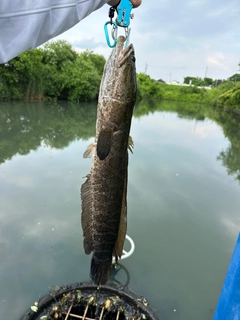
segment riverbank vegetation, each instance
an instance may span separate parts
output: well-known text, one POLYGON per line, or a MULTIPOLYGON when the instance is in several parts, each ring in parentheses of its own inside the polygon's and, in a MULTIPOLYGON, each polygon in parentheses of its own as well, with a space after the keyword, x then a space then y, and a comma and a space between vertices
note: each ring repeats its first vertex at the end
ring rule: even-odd
MULTIPOLYGON (((55 42, 50 42, 39 48, 25 52, 5 64, 0 65, 0 100, 58 100, 81 101, 91 101, 97 99, 104 66, 105 62, 105 58, 101 55, 95 54, 89 50, 79 53, 74 50, 70 44, 65 41, 60 40, 55 42)), ((138 100, 162 100, 191 102, 205 104, 230 110, 236 110, 240 109, 240 75, 236 74, 231 77, 228 81, 217 80, 213 80, 209 78, 203 78, 185 77, 183 85, 170 85, 163 82, 153 80, 146 74, 141 73, 137 75, 138 88, 137 95, 138 100)))
POLYGON ((93 100, 97 98, 100 83, 105 62, 105 58, 88 50, 78 54, 66 41, 61 40, 56 42, 50 42, 46 44, 41 48, 36 49, 24 52, 17 57, 13 59, 7 64, 0 65, 0 100, 41 100, 45 99, 58 100, 86 101, 93 100))
POLYGON ((175 85, 171 84, 171 85, 161 82, 158 82, 152 79, 146 74, 138 74, 138 99, 165 100, 174 101, 191 102, 211 105, 211 106, 223 108, 229 110, 233 110, 240 109, 240 82, 232 81, 230 80, 222 82, 221 84, 215 87, 211 88, 202 88, 198 86, 194 85, 175 85))

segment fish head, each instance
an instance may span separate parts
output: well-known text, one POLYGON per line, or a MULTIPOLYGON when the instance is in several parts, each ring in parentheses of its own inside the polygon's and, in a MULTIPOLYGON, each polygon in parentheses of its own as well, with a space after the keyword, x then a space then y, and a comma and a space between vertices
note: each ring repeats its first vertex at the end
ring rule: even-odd
POLYGON ((128 47, 124 48, 125 37, 123 36, 119 36, 118 39, 115 51, 113 51, 115 66, 116 78, 118 77, 122 81, 130 81, 131 83, 131 90, 133 89, 133 85, 135 86, 136 73, 136 69, 135 62, 136 61, 134 48, 132 44, 131 43, 128 47))
POLYGON ((103 127, 109 127, 110 122, 114 124, 113 130, 121 127, 127 123, 130 126, 133 110, 135 105, 137 88, 135 60, 135 54, 133 45, 131 44, 126 48, 124 48, 125 36, 119 36, 116 45, 112 51, 110 56, 106 62, 100 87, 96 131, 97 136, 103 127))
POLYGON ((129 102, 134 105, 136 97, 136 78, 135 53, 133 45, 131 43, 128 47, 124 48, 125 36, 119 36, 117 40, 117 46, 113 49, 109 59, 106 65, 106 74, 108 79, 106 89, 110 92, 112 97, 118 101, 129 102))
POLYGON ((118 65, 118 68, 124 68, 122 69, 129 68, 129 67, 135 69, 135 60, 136 62, 134 48, 132 44, 125 48, 124 47, 125 40, 126 40, 124 36, 119 36, 118 38, 116 47, 112 54, 114 55, 113 60, 115 60, 116 64, 117 67, 118 65))

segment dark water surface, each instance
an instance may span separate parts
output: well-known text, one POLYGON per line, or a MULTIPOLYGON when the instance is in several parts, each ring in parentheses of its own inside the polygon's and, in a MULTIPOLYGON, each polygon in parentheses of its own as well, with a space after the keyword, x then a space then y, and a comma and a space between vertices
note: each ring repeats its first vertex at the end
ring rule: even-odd
MULTIPOLYGON (((158 309, 161 320, 207 320, 212 318, 240 227, 240 118, 194 105, 185 105, 164 102, 157 105, 141 103, 136 109, 131 132, 135 145, 134 154, 130 156, 128 198, 128 235, 134 240, 136 247, 134 254, 121 262, 130 275, 129 288, 146 297, 154 308, 158 309)), ((83 153, 95 134, 96 104, 46 103, 0 103, 0 110, 0 320, 17 320, 36 300, 53 286, 88 280, 90 259, 83 251, 81 226, 79 188, 91 166, 91 160, 82 158, 83 153)), ((123 284, 127 282, 127 274, 122 268, 114 278, 123 284)))

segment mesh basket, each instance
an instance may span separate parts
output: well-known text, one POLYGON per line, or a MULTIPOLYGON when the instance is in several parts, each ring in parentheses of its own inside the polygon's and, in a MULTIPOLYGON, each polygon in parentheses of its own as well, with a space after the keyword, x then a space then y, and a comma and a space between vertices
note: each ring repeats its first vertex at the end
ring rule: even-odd
POLYGON ((148 301, 143 297, 138 295, 127 288, 119 287, 113 284, 98 287, 92 283, 77 283, 61 287, 54 287, 50 292, 32 305, 29 309, 21 318, 20 320, 48 320, 52 319, 67 320, 74 320, 78 319, 89 320, 129 320, 127 319, 136 320, 158 320, 156 312, 149 305, 148 301))

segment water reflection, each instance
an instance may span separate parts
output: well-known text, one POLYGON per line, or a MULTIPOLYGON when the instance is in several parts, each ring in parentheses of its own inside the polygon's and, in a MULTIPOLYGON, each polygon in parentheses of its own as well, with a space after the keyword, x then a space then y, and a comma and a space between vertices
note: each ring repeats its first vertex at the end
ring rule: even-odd
MULTIPOLYGON (((201 106, 162 102, 157 104, 143 103, 137 106, 131 132, 135 143, 134 155, 130 155, 128 201, 128 233, 134 240, 136 247, 134 254, 122 263, 129 273, 119 270, 112 279, 124 284, 127 280, 131 289, 147 297, 162 319, 210 319, 218 298, 240 224, 239 209, 239 185, 232 177, 236 178, 240 167, 239 146, 240 139, 239 118, 201 106), (222 164, 227 168, 229 176, 222 164)), ((79 188, 90 168, 91 161, 81 157, 89 142, 83 140, 94 136, 95 126, 96 104, 69 104, 1 103, 0 108, 1 121, 0 132, 0 208, 0 305, 1 315, 6 319, 16 319, 39 297, 39 292, 46 293, 48 287, 81 281, 88 281, 90 258, 83 253, 80 209, 79 188)))
POLYGON ((239 163, 240 155, 240 148, 235 147, 231 145, 231 146, 224 151, 223 150, 217 158, 217 159, 222 161, 222 163, 227 169, 227 171, 229 175, 233 175, 236 179, 240 181, 240 167, 239 163))
POLYGON ((228 174, 233 175, 235 179, 240 180, 240 117, 236 115, 229 114, 223 111, 218 110, 201 105, 172 102, 171 103, 164 101, 160 103, 153 102, 149 101, 145 101, 138 104, 135 111, 135 116, 138 117, 159 111, 170 112, 176 112, 179 118, 192 120, 196 120, 195 125, 196 129, 198 121, 203 121, 207 118, 212 120, 222 127, 223 133, 230 143, 228 148, 220 152, 219 156, 217 157, 227 169, 228 174))
MULTIPOLYGON (((94 136, 95 132, 96 112, 96 103, 84 103, 80 104, 65 102, 55 104, 43 102, 32 103, 22 102, 6 102, 0 104, 0 163, 10 159, 16 154, 25 155, 41 146, 45 146, 58 149, 66 147, 73 141, 80 139, 86 140, 94 136)), ((176 112, 179 118, 187 119, 191 120, 195 119, 195 129, 198 121, 203 121, 207 118, 212 120, 222 127, 225 137, 230 141, 230 145, 226 150, 222 150, 217 158, 227 169, 228 174, 232 175, 240 181, 240 117, 199 105, 173 102, 164 102, 141 101, 135 109, 134 117, 140 117, 157 111, 168 112, 176 112)))
POLYGON ((25 155, 43 145, 53 148, 60 149, 68 146, 70 142, 80 139, 88 139, 95 134, 96 110, 96 103, 83 103, 79 104, 73 103, 64 103, 30 102, 6 102, 0 104, 0 163, 10 159, 16 154, 25 155))
POLYGON ((111 269, 111 272, 109 278, 109 282, 110 282, 122 287, 128 287, 128 286, 130 282, 130 275, 129 271, 123 264, 119 263, 118 264, 114 266, 115 267, 111 269), (121 276, 119 276, 119 273, 121 273, 121 276))

